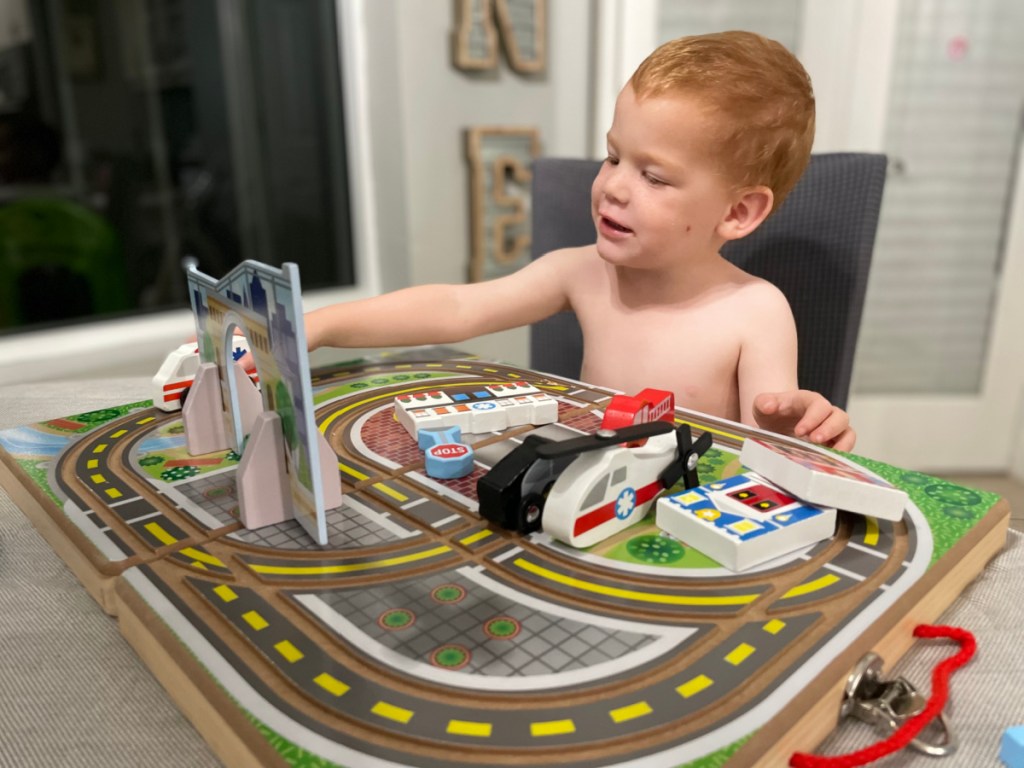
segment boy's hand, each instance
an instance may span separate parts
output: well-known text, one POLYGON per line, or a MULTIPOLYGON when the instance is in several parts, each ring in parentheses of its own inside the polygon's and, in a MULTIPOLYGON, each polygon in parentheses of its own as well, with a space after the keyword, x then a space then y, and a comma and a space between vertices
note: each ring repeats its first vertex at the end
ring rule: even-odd
POLYGON ((805 439, 810 442, 845 451, 853 450, 857 433, 850 427, 848 413, 833 405, 819 393, 804 390, 777 393, 763 393, 754 398, 753 413, 758 426, 768 430, 805 439))

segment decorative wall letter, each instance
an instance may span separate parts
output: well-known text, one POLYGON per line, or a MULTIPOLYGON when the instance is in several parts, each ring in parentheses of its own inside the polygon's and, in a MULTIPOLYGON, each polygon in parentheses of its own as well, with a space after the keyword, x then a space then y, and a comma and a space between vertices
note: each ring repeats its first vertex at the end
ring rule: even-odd
POLYGON ((539 134, 536 128, 476 127, 467 130, 467 152, 470 163, 471 185, 471 220, 472 242, 469 278, 473 282, 506 275, 525 265, 530 259, 530 190, 532 160, 539 155, 539 134))
POLYGON ((546 0, 455 0, 457 11, 456 30, 453 35, 455 66, 463 70, 489 70, 497 66, 499 35, 504 46, 507 59, 512 69, 522 74, 534 74, 543 72, 546 66, 546 0))

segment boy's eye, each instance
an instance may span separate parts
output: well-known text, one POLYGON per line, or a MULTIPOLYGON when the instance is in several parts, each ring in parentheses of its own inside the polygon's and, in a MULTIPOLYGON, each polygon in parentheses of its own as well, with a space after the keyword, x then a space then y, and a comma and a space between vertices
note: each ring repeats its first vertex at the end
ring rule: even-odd
POLYGON ((611 165, 617 165, 619 161, 618 158, 611 155, 607 155, 604 162, 605 162, 611 165))
POLYGON ((659 186, 665 184, 663 180, 645 171, 644 177, 651 185, 655 186, 659 186))

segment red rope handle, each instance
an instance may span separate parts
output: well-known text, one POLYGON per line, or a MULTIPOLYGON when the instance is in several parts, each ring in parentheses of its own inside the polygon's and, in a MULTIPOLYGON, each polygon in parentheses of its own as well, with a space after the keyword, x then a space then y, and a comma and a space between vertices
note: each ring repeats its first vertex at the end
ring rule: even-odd
POLYGON ((976 640, 971 633, 961 628, 946 626, 919 625, 913 630, 914 637, 931 638, 946 637, 959 643, 960 649, 956 654, 940 662, 934 669, 932 675, 932 692, 923 711, 905 722, 886 739, 864 749, 843 755, 823 756, 795 752, 791 757, 789 764, 793 768, 852 768, 865 765, 906 747, 924 728, 930 721, 941 713, 948 699, 949 687, 949 678, 954 671, 968 662, 976 651, 976 640))

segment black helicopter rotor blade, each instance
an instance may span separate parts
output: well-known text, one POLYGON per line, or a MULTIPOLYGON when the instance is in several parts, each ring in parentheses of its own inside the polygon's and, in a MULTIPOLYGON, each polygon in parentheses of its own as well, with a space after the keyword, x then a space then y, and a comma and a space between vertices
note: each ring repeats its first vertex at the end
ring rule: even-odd
POLYGON ((713 440, 710 432, 705 431, 693 444, 691 449, 683 463, 685 468, 684 483, 686 489, 696 488, 701 484, 700 481, 697 468, 699 462, 699 458, 711 447, 713 440))
POLYGON ((697 468, 700 456, 712 445, 712 438, 710 432, 705 432, 693 443, 690 425, 683 422, 676 430, 678 456, 659 476, 659 480, 665 488, 670 488, 682 478, 686 489, 694 488, 700 485, 697 468))
POLYGON ((558 440, 538 447, 536 452, 538 457, 545 459, 555 459, 601 449, 622 443, 643 439, 673 431, 673 425, 663 421, 655 421, 628 426, 615 430, 600 429, 596 433, 566 440, 558 440))

